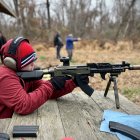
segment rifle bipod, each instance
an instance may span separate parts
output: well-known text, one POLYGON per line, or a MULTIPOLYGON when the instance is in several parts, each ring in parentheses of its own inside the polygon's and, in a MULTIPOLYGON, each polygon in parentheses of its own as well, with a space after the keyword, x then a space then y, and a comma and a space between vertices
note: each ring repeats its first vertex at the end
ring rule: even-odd
POLYGON ((114 93, 116 105, 116 108, 119 109, 120 108, 119 97, 118 93, 117 82, 116 77, 119 75, 113 75, 115 74, 111 75, 110 76, 110 77, 105 90, 104 97, 106 97, 110 86, 112 81, 114 83, 113 90, 114 88, 114 93))

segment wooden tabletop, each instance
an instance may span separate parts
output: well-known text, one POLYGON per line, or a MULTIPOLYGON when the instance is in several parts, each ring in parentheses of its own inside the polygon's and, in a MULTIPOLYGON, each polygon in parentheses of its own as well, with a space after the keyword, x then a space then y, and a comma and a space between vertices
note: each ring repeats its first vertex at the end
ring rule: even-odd
POLYGON ((85 94, 82 92, 75 92, 62 97, 56 100, 50 100, 33 113, 29 115, 23 116, 22 116, 15 114, 13 115, 12 119, 1 119, 0 122, 0 132, 8 133, 10 136, 10 140, 18 139, 19 140, 61 140, 66 137, 70 137, 74 139, 75 140, 117 140, 119 139, 115 136, 111 134, 103 132, 100 131, 100 127, 103 114, 104 110, 109 109, 130 114, 140 114, 140 107, 128 100, 124 97, 120 95, 119 94, 120 102, 120 109, 116 109, 116 107, 114 99, 114 95, 113 90, 109 92, 106 98, 104 97, 104 93, 100 91, 96 91, 91 97, 89 97, 85 94), (15 126, 16 125, 38 125, 39 127, 39 131, 37 135, 37 138, 13 138, 12 135, 13 126, 15 126))

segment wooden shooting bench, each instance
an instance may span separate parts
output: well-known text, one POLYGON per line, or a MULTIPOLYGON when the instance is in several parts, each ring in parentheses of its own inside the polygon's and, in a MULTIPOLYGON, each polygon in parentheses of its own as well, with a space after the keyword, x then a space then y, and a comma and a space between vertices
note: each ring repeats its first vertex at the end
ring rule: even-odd
POLYGON ((6 133, 10 135, 10 140, 45 140, 61 140, 66 137, 70 137, 74 139, 75 140, 118 140, 118 138, 114 135, 100 131, 100 127, 103 114, 103 110, 109 109, 130 114, 140 114, 140 107, 130 101, 124 97, 120 95, 119 94, 120 102, 120 109, 116 109, 115 103, 114 100, 114 95, 113 91, 109 91, 109 92, 106 98, 103 96, 104 92, 99 91, 95 91, 91 97, 89 97, 85 94, 82 92, 76 92, 76 91, 71 94, 66 95, 56 100, 51 100, 47 102, 32 114, 24 116, 22 116, 15 114, 13 115, 12 119, 1 119, 0 122, 0 132, 2 132, 6 133), (15 126, 16 125, 38 125, 39 127, 39 131, 37 135, 37 138, 13 138, 12 135, 13 126, 15 126))

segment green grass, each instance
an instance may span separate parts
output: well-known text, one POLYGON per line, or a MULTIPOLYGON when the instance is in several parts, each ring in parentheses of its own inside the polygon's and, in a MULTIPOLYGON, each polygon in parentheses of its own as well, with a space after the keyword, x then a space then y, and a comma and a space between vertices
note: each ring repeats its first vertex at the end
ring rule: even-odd
POLYGON ((136 96, 140 95, 140 88, 125 88, 122 90, 122 94, 129 98, 130 99, 134 98, 136 96))
POLYGON ((38 59, 42 60, 46 60, 46 57, 44 56, 40 56, 40 58, 38 59))

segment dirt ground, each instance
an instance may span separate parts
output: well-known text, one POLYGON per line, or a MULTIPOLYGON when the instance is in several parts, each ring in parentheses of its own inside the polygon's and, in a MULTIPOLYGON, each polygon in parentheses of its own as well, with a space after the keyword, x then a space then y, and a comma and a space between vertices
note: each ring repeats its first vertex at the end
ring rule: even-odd
MULTIPOLYGON (((81 64, 92 63, 103 63, 105 62, 114 64, 118 63, 122 63, 122 61, 124 61, 128 62, 133 65, 140 65, 140 57, 139 59, 140 51, 140 44, 135 45, 135 46, 130 42, 119 42, 115 45, 112 43, 108 42, 101 46, 101 44, 97 41, 93 41, 92 43, 87 41, 82 41, 78 43, 75 43, 75 48, 73 54, 73 58, 71 62, 71 65, 81 64)), ((117 79, 117 83, 120 94, 123 94, 132 101, 137 104, 140 105, 140 70, 134 71, 126 70, 126 72, 121 73, 117 79)), ((56 59, 55 51, 55 47, 48 47, 47 44, 41 43, 37 44, 33 43, 35 44, 33 45, 37 52, 38 57, 37 64, 37 65, 43 68, 51 66, 56 66, 61 64, 61 62, 60 61, 56 59)), ((109 79, 109 75, 106 76, 106 80, 102 80, 100 76, 101 75, 95 74, 94 77, 90 77, 90 85, 96 90, 105 90, 107 83, 109 79)), ((61 55, 63 56, 67 56, 67 54, 64 46, 61 51, 61 55)), ((110 90, 113 90, 113 83, 110 88, 110 90)))

